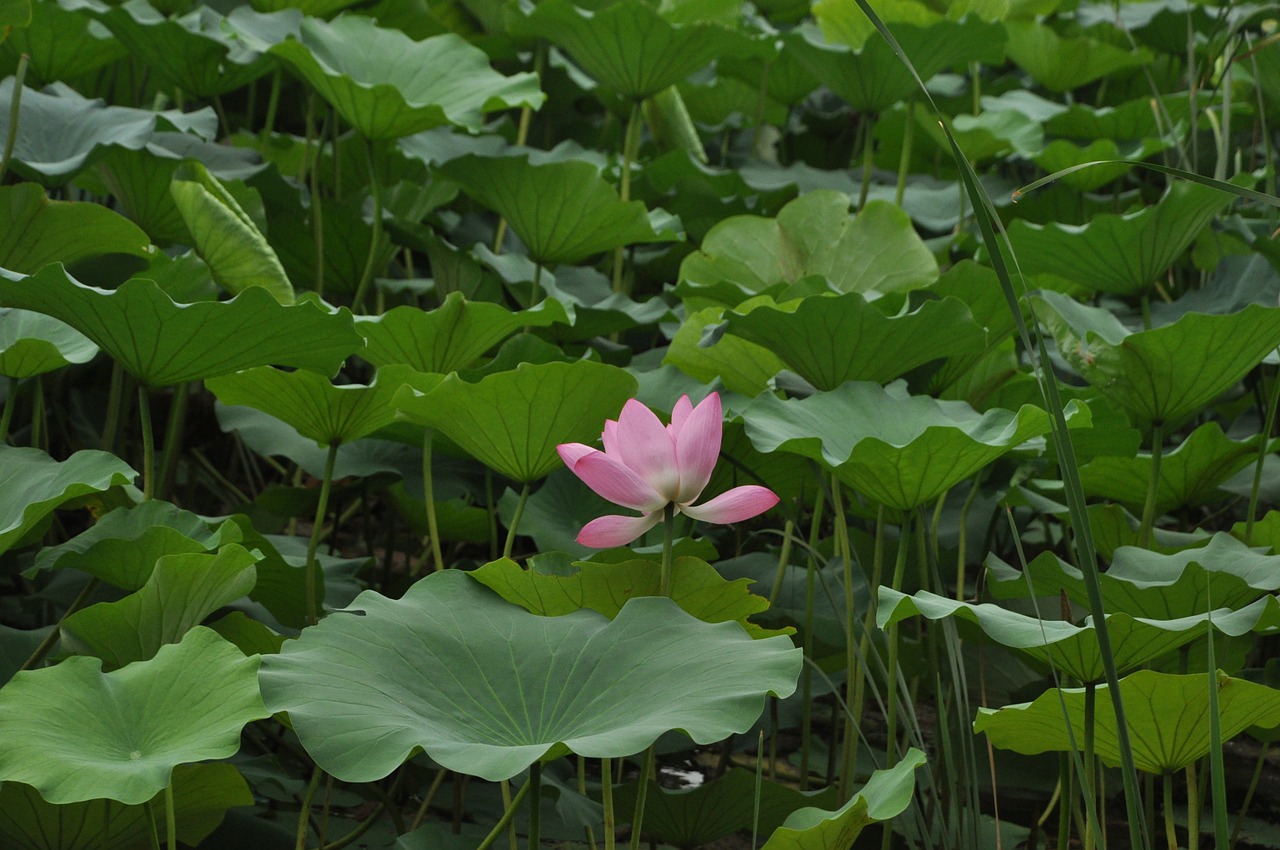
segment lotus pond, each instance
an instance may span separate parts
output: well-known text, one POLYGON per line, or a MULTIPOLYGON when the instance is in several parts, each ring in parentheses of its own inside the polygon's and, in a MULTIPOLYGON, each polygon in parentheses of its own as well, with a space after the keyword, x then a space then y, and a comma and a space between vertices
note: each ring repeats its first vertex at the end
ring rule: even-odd
POLYGON ((1235 2, 1044 0, 541 0, 0 0, 0 848, 213 848, 844 850, 859 848, 1247 848, 1280 846, 1280 666, 1280 461, 1280 212, 1274 163, 1280 115, 1280 45, 1275 7, 1235 2))

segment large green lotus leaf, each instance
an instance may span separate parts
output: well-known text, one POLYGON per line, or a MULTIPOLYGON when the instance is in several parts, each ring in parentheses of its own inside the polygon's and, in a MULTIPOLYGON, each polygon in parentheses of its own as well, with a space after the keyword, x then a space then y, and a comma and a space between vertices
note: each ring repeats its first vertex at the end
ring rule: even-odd
POLYGON ((358 317, 355 329, 365 338, 366 347, 357 352, 359 357, 378 367, 402 364, 424 373, 447 373, 466 368, 509 336, 522 329, 567 323, 569 319, 562 305, 553 300, 545 301, 530 310, 512 311, 501 305, 482 301, 466 301, 460 292, 451 292, 438 309, 426 311, 407 306, 397 307, 377 317, 358 317))
POLYGON ((15 30, 11 33, 4 52, 30 57, 29 78, 40 85, 72 79, 92 72, 126 55, 126 48, 116 41, 107 28, 83 12, 89 4, 80 0, 48 0, 27 6, 31 14, 30 25, 15 30))
MULTIPOLYGON (((21 98, 18 123, 11 163, 13 170, 28 179, 36 180, 50 187, 62 186, 88 165, 108 147, 115 146, 137 149, 144 147, 155 131, 158 117, 164 117, 169 123, 204 130, 203 115, 180 116, 170 112, 160 113, 139 109, 103 105, 102 101, 83 98, 71 89, 64 86, 51 88, 55 95, 24 87, 21 98)), ((0 139, 8 135, 15 81, 10 77, 0 82, 0 139)))
POLYGON ((406 386, 394 398, 400 411, 416 422, 436 429, 474 458, 517 482, 529 483, 542 477, 560 464, 555 445, 567 442, 594 442, 599 436, 605 420, 618 414, 626 400, 634 396, 639 385, 634 377, 616 367, 584 360, 568 363, 522 364, 512 371, 494 373, 472 384, 452 374, 426 395, 406 386))
MULTIPOLYGON (((827 43, 817 31, 807 28, 799 28, 786 38, 785 49, 793 51, 815 76, 855 110, 881 113, 918 91, 915 78, 890 45, 880 36, 867 40, 856 52, 845 45, 827 43)), ((974 61, 997 65, 1003 60, 1005 35, 1002 25, 969 18, 962 21, 937 21, 926 26, 899 24, 893 26, 894 35, 922 78, 927 80, 942 70, 974 61)))
POLYGON ((832 189, 809 192, 786 205, 774 219, 751 216, 733 216, 712 227, 699 250, 685 258, 680 267, 681 292, 716 299, 730 307, 779 283, 791 283, 811 275, 822 275, 840 292, 881 293, 925 286, 938 277, 937 262, 916 232, 908 215, 895 205, 881 201, 870 202, 854 217, 848 216, 849 196, 832 189))
POLYGON ((170 784, 175 765, 229 757, 239 750, 241 728, 248 722, 267 717, 257 685, 258 656, 247 658, 211 630, 199 626, 188 632, 181 643, 163 646, 154 658, 104 674, 97 659, 76 656, 49 668, 18 673, 0 692, 0 733, 8 744, 0 753, 0 778, 34 786, 49 803, 70 803, 105 798, 128 804, 144 803, 170 784))
MULTIPOLYGON (((1112 554, 1112 564, 1099 578, 1105 610, 1158 619, 1174 619, 1202 613, 1211 607, 1238 609, 1266 594, 1280 590, 1280 556, 1268 555, 1248 547, 1227 533, 1216 534, 1203 546, 1166 554, 1131 546, 1120 546, 1112 554)), ((1062 591, 1080 605, 1087 605, 1087 593, 1082 573, 1050 552, 1041 553, 1026 566, 1036 596, 1056 596, 1062 591)), ((1027 582, 1023 574, 993 556, 987 560, 989 590, 995 599, 1027 596, 1027 582)))
POLYGON ((945 300, 950 296, 966 303, 974 321, 984 330, 984 339, 982 348, 966 354, 960 353, 951 355, 934 376, 933 386, 946 389, 1014 334, 1015 321, 1001 290, 995 271, 970 260, 963 260, 950 267, 928 290, 945 300))
POLYGON ((1252 304, 1227 316, 1190 312, 1168 325, 1139 332, 1129 331, 1109 310, 1082 305, 1059 293, 1042 292, 1040 318, 1053 334, 1062 357, 1089 382, 1143 423, 1163 422, 1172 428, 1196 413, 1234 385, 1280 343, 1280 309, 1252 304))
MULTIPOLYGON (((105 845, 115 850, 151 850, 153 813, 163 811, 163 795, 158 795, 147 804, 128 806, 109 800, 95 800, 57 805, 45 801, 34 787, 9 781, 0 788, 0 840, 10 850, 98 850, 105 845)), ((174 803, 177 837, 187 846, 197 846, 215 830, 230 808, 253 805, 254 798, 245 779, 233 765, 227 763, 179 764, 173 771, 174 803)), ((158 832, 163 842, 166 832, 162 818, 158 832)))
POLYGON ((832 390, 850 380, 886 383, 922 364, 954 355, 977 352, 984 346, 985 335, 962 300, 951 298, 926 301, 916 309, 888 315, 860 294, 855 292, 833 297, 818 295, 778 305, 762 304, 749 311, 727 313, 727 332, 762 346, 778 355, 785 365, 820 390, 832 390))
POLYGON ((589 11, 565 0, 542 0, 531 7, 526 16, 510 15, 508 23, 512 34, 546 39, 567 52, 594 80, 618 95, 639 101, 654 96, 718 58, 757 52, 747 38, 717 25, 698 23, 675 24, 647 3, 619 2, 589 11))
POLYGON ((344 308, 332 312, 311 302, 282 306, 261 286, 251 286, 231 300, 177 304, 151 280, 131 279, 112 292, 86 286, 72 279, 60 265, 54 265, 22 280, 0 273, 0 304, 34 310, 59 318, 90 338, 140 381, 154 387, 216 376, 264 364, 285 365, 333 375, 346 357, 362 344, 362 338, 354 331, 351 313, 344 308))
POLYGON ((1004 26, 1008 34, 1007 51, 1010 59, 1048 89, 1057 92, 1067 92, 1124 69, 1137 67, 1149 61, 1144 51, 1122 49, 1090 37, 1065 38, 1060 36, 1049 26, 1039 21, 1006 21, 1004 26))
POLYGON ((381 28, 364 16, 346 16, 329 23, 312 18, 303 19, 299 36, 276 44, 270 49, 308 82, 338 113, 367 139, 393 139, 449 124, 479 131, 484 112, 522 106, 539 107, 544 98, 535 75, 525 72, 506 77, 493 70, 483 52, 452 33, 416 42, 400 31, 381 28))
POLYGON ((131 484, 137 474, 130 466, 110 453, 93 450, 78 451, 65 461, 58 462, 39 449, 11 447, 0 443, 0 554, 11 548, 63 503, 81 496, 106 490, 114 486, 131 484))
POLYGON ((165 556, 207 552, 227 543, 240 541, 238 536, 227 537, 225 529, 214 530, 196 514, 182 510, 167 502, 152 499, 133 506, 116 508, 105 514, 92 526, 64 543, 43 547, 38 553, 28 576, 43 570, 76 569, 130 591, 141 589, 150 577, 158 560, 165 556))
MULTIPOLYGON (((804 793, 784 783, 764 779, 758 783, 754 771, 732 767, 721 776, 694 787, 675 790, 664 788, 650 779, 644 812, 644 832, 663 843, 677 847, 702 847, 740 830, 748 830, 757 825, 759 834, 768 835, 783 824, 788 816, 802 807, 827 807, 839 803, 834 785, 817 792, 804 793), (757 786, 759 790, 759 819, 755 815, 757 786)), ((633 811, 638 783, 632 782, 613 789, 615 810, 624 812, 633 811)))
POLYGON ((926 763, 926 754, 912 747, 893 768, 875 771, 866 784, 840 809, 832 811, 809 807, 795 812, 767 840, 761 850, 834 850, 851 847, 864 828, 872 823, 891 820, 901 814, 910 805, 915 789, 915 771, 926 763))
MULTIPOLYGON (((660 565, 653 560, 639 559, 616 563, 581 561, 573 563, 574 573, 553 574, 524 569, 509 558, 484 565, 471 573, 474 578, 509 602, 543 616, 558 616, 585 608, 615 618, 630 598, 659 595, 660 565)), ((672 561, 671 598, 684 611, 705 622, 736 622, 756 638, 783 633, 766 630, 748 620, 750 616, 768 608, 767 600, 750 592, 748 579, 726 581, 710 564, 696 557, 682 556, 672 561)))
MULTIPOLYGON (((1259 440, 1257 436, 1241 441, 1232 440, 1225 435, 1217 422, 1208 422, 1194 430, 1183 443, 1162 455, 1156 499, 1156 515, 1162 515, 1183 506, 1197 507, 1226 497, 1217 487, 1257 458, 1259 440)), ((1152 464, 1152 454, 1145 453, 1132 457, 1096 457, 1080 469, 1080 476, 1086 495, 1119 502, 1135 512, 1141 512, 1146 498, 1152 464)))
POLYGON ((504 218, 524 243, 531 258, 545 265, 576 264, 594 255, 625 245, 679 240, 683 235, 666 214, 659 210, 651 214, 640 201, 621 201, 615 187, 603 179, 595 165, 584 161, 532 162, 528 156, 478 156, 470 154, 443 163, 437 170, 446 177, 460 184, 466 193, 504 218))
POLYGON ((1094 140, 1083 146, 1065 139, 1056 139, 1045 145, 1042 151, 1032 157, 1033 161, 1049 174, 1087 163, 1106 161, 1110 162, 1062 175, 1059 179, 1065 185, 1082 192, 1093 192, 1131 171, 1133 166, 1118 161, 1140 162, 1169 147, 1169 143, 1158 139, 1145 139, 1122 145, 1108 138, 1094 140))
POLYGON ((884 506, 908 511, 935 498, 1026 441, 1050 432, 1049 416, 1042 409, 1028 405, 1016 412, 995 409, 981 415, 964 402, 940 401, 925 396, 907 396, 900 384, 887 389, 868 382, 850 382, 833 391, 817 393, 805 399, 781 400, 770 394, 759 395, 743 412, 747 433, 756 449, 767 454, 779 450, 808 457, 834 470, 847 484, 884 506))
MULTIPOLYGON (((887 587, 880 587, 877 623, 881 629, 916 615, 932 620, 954 618, 977 625, 988 638, 1083 682, 1097 682, 1105 679, 1106 669, 1098 643, 1097 632, 1089 620, 1083 626, 1062 620, 1038 618, 1010 611, 989 603, 977 604, 957 601, 922 590, 911 597, 887 587)), ((1140 618, 1123 613, 1108 613, 1107 620, 1116 668, 1123 672, 1141 667, 1205 635, 1209 627, 1209 616, 1203 611, 1189 616, 1167 620, 1140 618)), ((1280 603, 1272 596, 1236 611, 1220 608, 1212 613, 1212 628, 1232 637, 1280 627, 1280 603)))
POLYGON ((16 378, 28 378, 64 367, 73 363, 86 363, 96 355, 98 348, 84 335, 57 319, 40 313, 23 310, 0 310, 0 375, 16 378))
MULTIPOLYGON (((1156 775, 1179 770, 1207 755, 1211 746, 1208 687, 1205 674, 1177 675, 1141 670, 1121 679, 1120 686, 1135 767, 1156 775)), ((1063 715, 1063 701, 1077 743, 1084 740, 1085 696, 1083 689, 1064 689, 1059 692, 1049 691, 1030 703, 1006 706, 1000 709, 980 709, 974 724, 974 732, 985 732, 993 745, 1025 754, 1072 750, 1063 715)), ((1221 740, 1225 742, 1253 724, 1269 728, 1280 724, 1280 691, 1218 672, 1218 700, 1221 740)), ((1115 715, 1111 708, 1107 686, 1098 686, 1094 737, 1096 754, 1106 765, 1117 768, 1121 764, 1115 715)))
POLYGON ((396 408, 393 401, 401 383, 376 381, 373 385, 353 385, 335 386, 324 376, 305 371, 284 372, 268 365, 206 380, 205 385, 223 404, 253 407, 289 424, 303 436, 325 446, 350 442, 371 434, 395 420, 396 408))
POLYGON ((113 669, 137 661, 150 660, 162 646, 178 642, 192 628, 218 609, 248 594, 256 582, 256 556, 237 544, 229 544, 215 554, 197 553, 163 556, 156 563, 152 574, 140 590, 116 602, 99 603, 75 612, 64 621, 62 631, 63 650, 78 655, 93 655, 103 660, 105 667, 113 669))
MULTIPOLYGON (((32 17, 31 6, 31 0, 0 0, 0 27, 4 28, 2 35, 7 35, 10 29, 24 27, 30 23, 32 17)), ((0 41, 4 41, 1 36, 0 41)))
POLYGON ((122 5, 108 8, 98 15, 127 49, 163 82, 197 98, 210 98, 245 86, 272 69, 271 61, 235 36, 223 15, 204 5, 181 17, 168 18, 159 13, 147 0, 129 0, 122 5))
POLYGON ((360 2, 360 0, 251 0, 252 7, 257 11, 267 13, 288 10, 300 10, 304 15, 320 18, 327 17, 341 10, 360 2))
POLYGON ((52 262, 71 263, 81 259, 115 253, 147 256, 152 250, 148 236, 128 219, 102 205, 82 202, 50 201, 41 187, 32 182, 0 187, 0 268, 31 275, 52 262))
MULTIPOLYGON (((725 307, 712 306, 689 314, 679 327, 664 356, 663 363, 673 365, 685 374, 707 384, 719 379, 727 390, 752 397, 766 390, 770 381, 786 366, 778 356, 766 348, 734 335, 725 335, 713 346, 702 345, 704 329, 721 322, 725 307)), ((757 296, 739 304, 739 310, 746 310, 757 304, 768 302, 767 296, 757 296)))
POLYGON ((292 304, 296 298, 293 287, 277 255, 258 226, 221 182, 200 163, 192 162, 181 169, 170 185, 171 196, 189 232, 196 252, 208 265, 216 282, 234 296, 251 287, 262 287, 282 304, 292 304))
POLYGON ((1138 295, 1149 291, 1154 282, 1163 278, 1170 267, 1216 215, 1230 203, 1232 196, 1226 192, 1190 182, 1175 183, 1158 203, 1124 215, 1103 214, 1095 216, 1085 225, 1032 224, 1018 218, 1009 225, 1009 236, 1024 274, 1054 273, 1098 291, 1124 295, 1138 295))
POLYGON ((691 617, 666 598, 632 599, 612 621, 589 610, 542 618, 504 601, 459 571, 434 572, 411 587, 400 601, 367 590, 346 613, 333 614, 265 661, 259 678, 271 711, 287 711, 301 742, 321 767, 343 781, 371 781, 390 774, 418 747, 448 769, 493 780, 512 777, 560 745, 587 757, 620 757, 641 751, 667 730, 681 729, 700 744, 745 731, 759 717, 767 693, 790 696, 801 669, 800 653, 785 636, 754 641, 734 623, 707 624, 691 617))

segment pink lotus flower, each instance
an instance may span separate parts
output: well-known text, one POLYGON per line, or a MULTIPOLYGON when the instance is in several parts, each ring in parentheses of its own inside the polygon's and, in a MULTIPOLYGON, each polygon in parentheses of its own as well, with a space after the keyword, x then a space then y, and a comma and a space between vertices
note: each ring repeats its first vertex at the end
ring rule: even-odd
POLYGON ((591 548, 608 548, 627 545, 661 521, 667 505, 695 519, 717 524, 738 522, 759 515, 779 502, 778 496, 765 487, 750 485, 735 487, 699 506, 692 505, 707 485, 720 451, 723 425, 722 407, 718 393, 711 393, 695 409, 685 394, 674 406, 670 425, 665 426, 649 408, 633 398, 626 403, 617 421, 607 420, 602 435, 604 452, 579 443, 560 444, 557 449, 565 464, 596 493, 613 503, 642 512, 640 517, 612 515, 595 519, 582 528, 576 541, 591 548))

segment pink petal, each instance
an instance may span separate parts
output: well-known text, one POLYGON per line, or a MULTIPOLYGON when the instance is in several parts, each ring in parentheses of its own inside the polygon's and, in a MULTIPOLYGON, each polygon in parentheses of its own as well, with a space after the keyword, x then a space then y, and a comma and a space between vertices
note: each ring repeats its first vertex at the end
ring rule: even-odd
POLYGON ((606 420, 602 435, 602 442, 606 453, 616 456, 618 456, 617 421, 613 420, 606 420))
MULTIPOLYGON (((679 475, 674 442, 657 416, 641 402, 633 399, 627 401, 619 417, 615 438, 617 445, 616 454, 623 463, 642 478, 666 501, 674 501, 679 488, 679 475)), ((655 508, 642 508, 649 511, 655 508)))
POLYGON ((578 461, 583 457, 598 450, 580 443, 557 444, 557 451, 564 463, 570 470, 574 469, 578 461))
POLYGON ((646 512, 658 510, 667 504, 669 500, 656 493, 646 481, 616 458, 603 452, 596 451, 579 459, 572 471, 594 491, 609 501, 622 506, 646 512))
POLYGON ((676 502, 682 504, 695 501, 708 483, 717 460, 722 441, 723 419, 722 406, 717 393, 712 393, 686 415, 677 436, 676 447, 680 486, 676 502))
POLYGON ((578 543, 593 548, 604 549, 627 545, 653 527, 661 520, 662 515, 659 510, 640 517, 632 517, 609 515, 595 519, 582 528, 576 539, 578 543))
POLYGON ((695 507, 681 506, 680 511, 695 519, 715 524, 724 524, 742 521, 763 513, 778 503, 779 497, 767 488, 755 485, 745 485, 731 489, 703 504, 695 507))
POLYGON ((673 409, 671 417, 671 424, 668 430, 674 435, 678 435, 689 415, 694 410, 687 394, 684 394, 676 403, 673 409))

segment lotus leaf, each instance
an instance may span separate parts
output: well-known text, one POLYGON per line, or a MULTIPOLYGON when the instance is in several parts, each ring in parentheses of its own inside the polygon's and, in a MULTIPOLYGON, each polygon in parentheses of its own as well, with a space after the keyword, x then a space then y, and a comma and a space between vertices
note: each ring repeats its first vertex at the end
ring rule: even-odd
MULTIPOLYGON (((0 840, 15 850, 99 850, 106 841, 114 850, 150 850, 153 820, 151 811, 163 811, 164 802, 160 794, 143 805, 125 806, 115 801, 95 800, 57 805, 46 802, 33 787, 10 781, 0 788, 0 840)), ((178 839, 189 846, 196 846, 218 827, 229 808, 254 805, 254 798, 244 778, 233 765, 225 763, 177 765, 173 774, 175 819, 178 839)), ((165 830, 163 822, 159 825, 159 834, 164 840, 165 830)))
POLYGON ((530 258, 543 265, 574 264, 605 251, 629 244, 674 241, 684 236, 668 214, 658 209, 649 214, 641 201, 621 201, 615 188, 604 180, 595 164, 579 161, 533 163, 527 156, 482 157, 469 154, 440 165, 440 174, 459 183, 467 194, 505 218, 527 248, 530 258))
POLYGON ((756 47, 746 38, 730 30, 711 24, 673 22, 645 3, 616 2, 591 10, 581 8, 566 0, 541 0, 525 16, 512 15, 508 20, 512 34, 545 38, 566 51, 593 79, 616 94, 636 100, 653 97, 719 57, 756 53, 756 47))
POLYGON ((1147 61, 1143 52, 1126 50, 1090 37, 1066 38, 1060 36, 1050 27, 1040 22, 1028 21, 1006 21, 1005 26, 1008 33, 1007 51, 1010 58, 1037 81, 1052 91, 1067 92, 1124 69, 1138 66, 1147 61))
POLYGON ((970 354, 983 348, 984 336, 964 302, 953 298, 926 302, 915 309, 890 316, 856 292, 833 297, 819 295, 777 305, 766 303, 727 313, 727 332, 773 351, 789 368, 821 390, 833 390, 849 380, 887 383, 924 363, 956 355, 970 354))
POLYGON ((522 328, 543 327, 569 321, 564 309, 557 301, 549 300, 530 310, 513 312, 500 305, 481 301, 469 302, 458 292, 451 292, 437 310, 425 311, 406 306, 394 308, 377 317, 361 317, 356 320, 356 330, 366 339, 366 347, 358 351, 358 356, 378 367, 394 364, 405 364, 422 373, 447 373, 468 367, 504 339, 522 328))
POLYGON ((22 782, 37 788, 43 798, 53 803, 71 803, 104 798, 134 805, 146 802, 171 783, 176 765, 232 756, 239 750, 241 729, 247 722, 267 717, 257 685, 258 657, 247 658, 210 629, 196 626, 179 643, 162 647, 154 658, 104 674, 97 659, 76 656, 50 668, 18 673, 0 692, 0 732, 8 743, 0 753, 0 779, 22 782))
POLYGON ((23 274, 33 274, 52 262, 71 263, 81 259, 115 253, 147 256, 152 250, 148 236, 129 220, 105 207, 91 204, 49 200, 40 186, 30 183, 0 187, 0 268, 23 274))
POLYGON ((21 379, 52 371, 74 363, 86 363, 96 355, 98 348, 86 337, 68 325, 50 316, 23 310, 0 310, 0 375, 21 379))
MULTIPOLYGON (((724 307, 712 306, 689 314, 670 343, 663 362, 674 366, 686 375, 708 384, 719 379, 728 390, 752 397, 767 389, 771 380, 786 366, 778 356, 764 347, 735 335, 726 334, 713 346, 702 345, 704 334, 710 326, 720 323, 725 311, 724 307)), ((738 309, 743 312, 760 303, 768 303, 765 295, 742 302, 738 309)))
POLYGON ((1232 196, 1220 190, 1189 182, 1175 183, 1158 203, 1124 215, 1103 214, 1095 216, 1085 225, 1037 225, 1016 219, 1009 227, 1009 236, 1024 274, 1055 273, 1097 291, 1123 295, 1138 295, 1150 292, 1153 284, 1164 277, 1169 268, 1215 216, 1230 203, 1232 196))
MULTIPOLYGON (((68 80, 94 71, 126 55, 126 48, 115 40, 108 29, 84 13, 87 5, 83 0, 60 0, 30 4, 24 0, 19 0, 15 5, 26 7, 29 17, 28 24, 14 30, 8 38, 6 52, 30 56, 29 74, 42 84, 68 80)), ((7 25, 0 19, 0 28, 7 25)))
POLYGON ((399 31, 381 28, 365 16, 345 16, 328 23, 308 17, 301 24, 300 35, 274 45, 270 51, 288 64, 368 140, 394 139, 448 124, 479 131, 484 112, 522 106, 539 107, 544 98, 534 74, 522 73, 507 77, 492 70, 484 53, 451 33, 416 42, 399 31))
POLYGON ((926 763, 925 753, 912 747, 893 768, 875 771, 865 785, 842 807, 835 811, 807 808, 796 811, 771 835, 761 850, 828 850, 840 847, 850 847, 865 827, 875 822, 891 820, 903 812, 911 803, 915 788, 915 771, 926 763))
POLYGON ((1189 312, 1170 324, 1144 331, 1130 331, 1110 311, 1078 303, 1059 293, 1042 292, 1037 299, 1050 309, 1040 311, 1041 318, 1053 334, 1063 358, 1089 382, 1144 423, 1161 422, 1173 428, 1228 390, 1280 343, 1280 309, 1253 304, 1226 316, 1189 312))
POLYGON ((625 401, 634 395, 638 385, 634 377, 616 367, 582 360, 569 363, 522 364, 514 370, 494 373, 472 384, 453 373, 435 388, 424 395, 412 387, 403 387, 394 398, 397 406, 410 420, 432 427, 482 463, 516 481, 530 484, 561 464, 555 446, 568 442, 592 442, 598 439, 605 420, 619 411, 625 401))
POLYGON ((259 559, 239 545, 229 544, 214 554, 194 553, 163 556, 156 561, 151 576, 137 592, 118 601, 101 603, 74 612, 63 622, 62 649, 75 654, 96 656, 104 661, 104 668, 114 669, 136 661, 150 660, 162 646, 179 642, 186 633, 216 610, 248 594, 256 582, 255 562, 259 559))
POLYGON ((837 291, 869 294, 911 289, 929 283, 938 277, 937 262, 916 233, 907 214, 888 202, 871 202, 852 218, 848 215, 849 196, 832 190, 811 191, 786 205, 774 219, 751 216, 735 216, 718 223, 707 235, 700 250, 686 257, 680 268, 680 292, 714 299, 732 307, 778 283, 791 283, 810 275, 825 276, 837 291))
POLYGON ((708 624, 687 616, 667 598, 633 598, 612 621, 589 610, 552 618, 536 616, 507 603, 459 571, 436 572, 412 586, 400 601, 366 590, 346 612, 331 615, 263 663, 260 680, 271 711, 287 711, 303 745, 323 769, 344 781, 371 781, 390 774, 418 747, 446 768, 492 780, 512 777, 560 745, 588 757, 619 757, 639 752, 667 730, 680 729, 702 744, 748 729, 759 715, 768 692, 784 697, 793 692, 800 669, 800 652, 784 637, 754 641, 734 623, 708 624))
POLYGON ((756 449, 767 454, 779 450, 811 458, 830 468, 848 484, 884 506, 907 511, 932 500, 1019 445, 1050 430, 1048 415, 1040 409, 1026 405, 1016 413, 996 409, 980 415, 964 402, 940 401, 924 396, 907 396, 899 384, 886 389, 867 382, 848 382, 836 390, 785 402, 769 394, 760 395, 743 411, 747 433, 756 449))
MULTIPOLYGON (((541 616, 557 616, 583 609, 595 611, 612 619, 617 616, 626 602, 632 598, 659 595, 660 565, 652 560, 630 560, 620 563, 574 562, 572 574, 552 574, 523 569, 509 558, 489 563, 472 572, 472 577, 508 601, 541 616)), ((756 638, 784 633, 763 629, 747 619, 768 608, 767 600, 750 592, 748 579, 727 581, 707 562, 695 557, 675 557, 672 566, 671 599, 685 612, 705 622, 736 622, 756 638)))
MULTIPOLYGON (((1111 567, 1099 576, 1104 604, 1107 611, 1160 619, 1171 619, 1193 616, 1210 608, 1239 608, 1280 589, 1280 556, 1268 555, 1248 547, 1225 532, 1213 535, 1205 545, 1165 554, 1131 546, 1121 546, 1113 551, 1111 567)), ((1064 591, 1078 604, 1088 604, 1083 577, 1075 568, 1046 551, 1026 565, 1036 596, 1052 596, 1064 591)), ((995 557, 987 560, 989 590, 996 599, 1027 596, 1027 583, 1022 574, 995 557)))
POLYGON ((396 411, 393 400, 401 386, 398 382, 335 386, 326 378, 313 372, 301 371, 285 372, 267 365, 206 380, 206 386, 223 404, 253 407, 289 424, 303 436, 325 446, 350 442, 369 435, 392 422, 396 411))
MULTIPOLYGON (((1122 679, 1120 685, 1136 767, 1146 772, 1160 774, 1178 770, 1204 757, 1210 750, 1209 694, 1204 674, 1176 675, 1140 670, 1122 679)), ((1071 750, 1071 744, 1063 718, 1063 701, 1076 741, 1083 741, 1085 696, 1082 689, 1064 689, 1057 693, 1050 691, 1030 703, 1006 706, 999 709, 980 709, 974 724, 975 733, 985 732, 993 745, 1025 754, 1071 750)), ((1218 672, 1218 701, 1222 742, 1226 742, 1253 724, 1269 728, 1280 724, 1280 691, 1218 672)), ((1120 765, 1115 715, 1106 704, 1110 701, 1106 685, 1096 687, 1099 707, 1095 717, 1094 743, 1097 756, 1110 767, 1120 765)))
POLYGON ((261 286, 251 286, 230 301, 177 304, 151 280, 131 279, 112 292, 86 286, 72 279, 60 265, 52 265, 26 279, 0 273, 0 303, 38 311, 61 319, 94 341, 140 381, 154 387, 217 376, 263 364, 290 366, 331 374, 363 341, 354 331, 351 315, 345 308, 333 312, 310 302, 282 306, 261 286))
POLYGON ((32 448, 16 448, 0 443, 0 554, 21 542, 25 535, 34 529, 59 506, 75 498, 102 491, 114 486, 130 484, 137 474, 128 464, 107 452, 88 450, 77 452, 63 462, 58 462, 42 451, 32 448))

